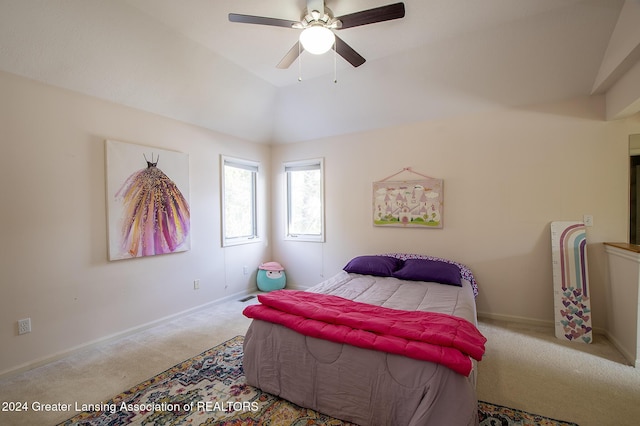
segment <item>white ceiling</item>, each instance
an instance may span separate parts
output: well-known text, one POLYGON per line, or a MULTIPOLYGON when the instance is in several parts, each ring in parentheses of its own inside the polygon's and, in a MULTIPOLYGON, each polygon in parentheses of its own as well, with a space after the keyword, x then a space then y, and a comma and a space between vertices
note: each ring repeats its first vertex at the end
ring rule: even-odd
MULTIPOLYGON (((316 57, 306 53, 286 71, 274 67, 297 40, 299 30, 228 22, 229 12, 297 20, 306 5, 306 0, 0 0, 0 69, 51 84, 203 126, 247 140, 268 143, 295 142, 504 107, 521 106, 591 95, 625 0, 405 0, 406 18, 342 30, 336 34, 368 60, 362 67, 354 68, 338 56, 336 63, 338 83, 334 83, 334 58, 331 53, 316 57)), ((382 0, 325 0, 326 5, 338 16, 395 2, 382 0)))

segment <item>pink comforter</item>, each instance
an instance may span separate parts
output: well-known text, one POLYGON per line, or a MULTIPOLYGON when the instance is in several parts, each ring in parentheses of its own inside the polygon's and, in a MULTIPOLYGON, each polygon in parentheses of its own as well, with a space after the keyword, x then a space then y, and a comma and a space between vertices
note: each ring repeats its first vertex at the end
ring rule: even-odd
POLYGON ((383 351, 421 360, 440 363, 463 375, 468 376, 472 369, 471 357, 480 361, 484 352, 486 339, 473 324, 462 318, 439 313, 418 311, 406 311, 393 309, 357 302, 331 295, 292 290, 279 290, 257 296, 261 304, 247 307, 244 311, 244 316, 283 325, 305 335, 364 348, 383 351))

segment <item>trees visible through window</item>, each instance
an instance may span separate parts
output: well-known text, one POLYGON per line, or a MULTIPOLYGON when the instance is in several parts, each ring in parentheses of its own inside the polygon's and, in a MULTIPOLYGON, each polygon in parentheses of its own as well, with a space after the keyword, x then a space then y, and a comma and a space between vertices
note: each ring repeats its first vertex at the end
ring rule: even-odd
POLYGON ((324 241, 324 206, 323 183, 323 162, 320 158, 312 160, 284 163, 286 178, 287 206, 287 229, 286 238, 307 241, 324 241))
POLYGON ((223 246, 238 244, 257 241, 258 236, 257 221, 257 177, 259 170, 259 163, 251 161, 232 158, 222 156, 222 212, 223 246))

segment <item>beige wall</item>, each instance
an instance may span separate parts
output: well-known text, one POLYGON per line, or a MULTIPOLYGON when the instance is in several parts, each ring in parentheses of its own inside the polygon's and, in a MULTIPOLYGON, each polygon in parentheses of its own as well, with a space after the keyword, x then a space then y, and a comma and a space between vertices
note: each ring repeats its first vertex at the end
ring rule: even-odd
POLYGON ((554 220, 580 220, 583 214, 593 214, 595 225, 588 231, 594 326, 606 329, 607 283, 603 241, 625 241, 627 237, 627 135, 640 132, 640 116, 616 122, 603 122, 603 99, 598 97, 527 109, 509 109, 473 116, 418 124, 309 142, 271 147, 254 144, 180 122, 31 81, 0 72, 0 162, 2 254, 0 264, 0 374, 49 359, 70 350, 254 288, 255 274, 243 275, 242 266, 252 269, 265 259, 283 262, 291 286, 309 286, 337 273, 351 257, 361 254, 397 251, 431 254, 453 259, 471 266, 479 282, 478 310, 486 315, 553 321, 549 223, 554 220), (192 220, 192 248, 189 252, 113 262, 107 261, 104 139, 114 139, 189 153, 192 220), (372 227, 371 222, 371 183, 407 167, 445 180, 444 228, 424 230, 372 227), (221 249, 220 244, 219 154, 263 161, 260 225, 266 237, 262 243, 221 249), (284 242, 282 161, 325 157, 327 243, 284 242), (31 317, 34 332, 18 337, 16 320, 31 317), (193 291, 193 279, 201 279, 201 290, 193 291))
MULTIPOLYGON (((2 249, 0 266, 0 373, 47 359, 75 347, 155 321, 218 299, 245 292, 254 286, 255 274, 243 275, 242 266, 247 265, 252 269, 269 258, 268 233, 264 243, 222 249, 220 243, 219 156, 223 154, 262 161, 264 176, 270 175, 270 151, 268 146, 253 144, 180 122, 38 83, 0 71, 0 179, 2 203, 0 222, 2 249), (111 262, 107 260, 104 139, 119 140, 188 153, 190 162, 191 250, 183 253, 111 262), (28 317, 32 319, 33 333, 18 336, 16 320, 28 317), (194 279, 200 279, 200 291, 193 290, 194 279)), ((265 234, 268 230, 269 218, 265 203, 269 188, 264 177, 259 184, 262 191, 260 225, 265 234)))
MULTIPOLYGON (((627 241, 628 134, 640 132, 640 117, 614 122, 603 122, 603 98, 596 97, 527 109, 511 109, 467 117, 412 125, 309 142, 274 147, 272 168, 274 172, 274 219, 283 215, 282 162, 315 157, 325 157, 326 244, 283 241, 283 221, 274 221, 273 233, 274 258, 283 262, 292 285, 309 286, 338 272, 355 255, 398 251, 427 254, 449 258, 468 265, 473 271, 479 283, 478 311, 482 314, 498 317, 516 317, 538 321, 553 321, 553 290, 549 223, 558 220, 582 220, 584 214, 593 215, 595 225, 587 230, 589 267, 593 300, 593 318, 595 327, 606 328, 606 261, 601 241, 627 241), (444 179, 444 229, 379 228, 371 225, 371 184, 404 168, 411 167, 418 172, 444 179)), ((405 172, 400 178, 420 178, 405 172)))

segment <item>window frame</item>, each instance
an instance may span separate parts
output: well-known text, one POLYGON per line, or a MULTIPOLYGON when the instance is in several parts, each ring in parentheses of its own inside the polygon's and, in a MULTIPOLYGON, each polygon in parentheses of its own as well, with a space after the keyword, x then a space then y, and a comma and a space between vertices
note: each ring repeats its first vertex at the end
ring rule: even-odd
POLYGON ((220 155, 220 186, 221 208, 221 241, 222 247, 234 246, 244 244, 258 243, 262 240, 258 223, 258 184, 261 165, 259 161, 249 160, 224 155, 220 155), (251 235, 236 237, 226 237, 226 213, 225 190, 226 186, 225 171, 226 166, 252 171, 252 231, 251 235))
POLYGON ((325 242, 326 223, 325 222, 325 208, 324 183, 324 158, 312 158, 314 159, 291 161, 283 162, 284 184, 285 198, 284 196, 285 206, 285 235, 284 239, 290 241, 319 242, 325 242), (291 233, 290 230, 292 212, 291 203, 290 178, 289 172, 308 170, 316 167, 320 172, 320 201, 321 205, 320 220, 320 224, 321 230, 319 234, 301 234, 291 233))

